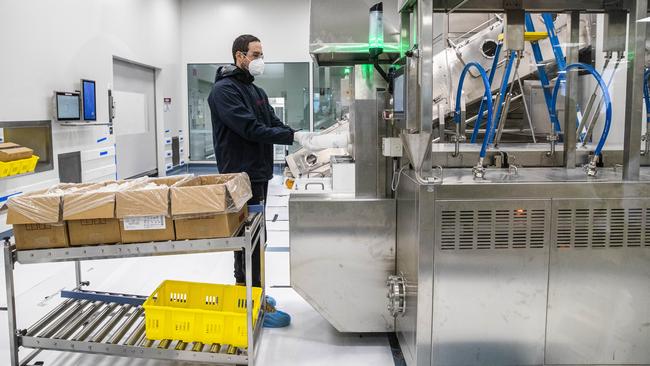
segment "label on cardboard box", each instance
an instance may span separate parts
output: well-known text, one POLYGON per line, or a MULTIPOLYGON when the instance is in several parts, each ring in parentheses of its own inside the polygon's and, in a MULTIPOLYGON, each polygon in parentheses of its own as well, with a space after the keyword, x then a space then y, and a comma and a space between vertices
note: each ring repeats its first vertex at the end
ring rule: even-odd
POLYGON ((164 215, 160 215, 156 216, 137 216, 125 217, 123 220, 123 224, 124 230, 155 230, 166 229, 166 221, 164 215))

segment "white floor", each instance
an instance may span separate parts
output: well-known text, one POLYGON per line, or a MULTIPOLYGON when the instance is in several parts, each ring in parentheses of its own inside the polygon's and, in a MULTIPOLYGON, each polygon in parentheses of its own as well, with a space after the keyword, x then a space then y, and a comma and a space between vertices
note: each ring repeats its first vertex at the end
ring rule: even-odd
MULTIPOLYGON (((267 212, 268 246, 272 248, 266 255, 266 269, 267 293, 276 298, 279 308, 292 314, 292 326, 281 329, 265 329, 257 358, 257 364, 266 366, 285 365, 316 365, 357 366, 361 365, 386 366, 395 365, 386 335, 340 334, 332 327, 303 299, 288 287, 290 280, 289 270, 288 193, 281 186, 279 180, 274 180, 270 186, 267 212)), ((232 253, 218 253, 177 256, 98 261, 82 263, 83 279, 91 281, 90 289, 138 294, 148 294, 164 279, 234 283, 232 253)), ((72 263, 16 266, 15 275, 19 328, 26 328, 54 307, 60 302, 59 290, 72 288, 74 283, 74 267, 72 263)), ((71 366, 75 365, 118 366, 133 365, 144 366, 181 364, 149 360, 122 358, 52 352, 43 352, 33 361, 44 361, 46 366, 71 366)), ((3 314, 0 318, 0 365, 9 365, 7 318, 3 314)), ((4 280, 1 285, 0 304, 5 307, 4 280)), ((23 350, 21 356, 28 354, 30 350, 23 350)))

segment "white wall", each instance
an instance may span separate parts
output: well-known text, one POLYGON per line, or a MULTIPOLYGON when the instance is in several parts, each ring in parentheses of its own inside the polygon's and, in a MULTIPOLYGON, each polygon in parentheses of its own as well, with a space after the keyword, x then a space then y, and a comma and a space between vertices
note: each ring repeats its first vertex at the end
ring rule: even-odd
MULTIPOLYGON (((0 61, 0 121, 51 120, 51 99, 54 90, 78 90, 81 77, 97 81, 97 122, 108 122, 107 90, 111 87, 113 56, 157 68, 157 110, 160 139, 165 129, 183 129, 181 90, 184 86, 178 76, 181 68, 180 47, 180 4, 178 0, 57 0, 5 0, 0 3, 0 43, 2 50, 0 61), (172 97, 172 104, 170 110, 163 113, 162 97, 172 97)), ((108 135, 108 127, 62 127, 53 122, 53 142, 55 170, 24 177, 0 180, 0 196, 15 191, 26 191, 58 182, 56 158, 58 153, 81 150, 91 155, 98 149, 111 148, 115 137, 108 135), (109 137, 105 142, 97 143, 101 137, 109 137)), ((111 156, 84 162, 84 174, 95 170, 112 177, 115 171, 114 158, 111 156)))
MULTIPOLYGON (((187 93, 187 64, 198 63, 232 63, 231 49, 233 40, 241 34, 253 34, 262 40, 266 62, 310 62, 309 49, 309 18, 310 0, 304 0, 181 0, 181 36, 182 68, 179 72, 183 83, 182 108, 183 125, 188 126, 187 93)), ((187 138, 185 151, 189 151, 189 142, 187 138)))

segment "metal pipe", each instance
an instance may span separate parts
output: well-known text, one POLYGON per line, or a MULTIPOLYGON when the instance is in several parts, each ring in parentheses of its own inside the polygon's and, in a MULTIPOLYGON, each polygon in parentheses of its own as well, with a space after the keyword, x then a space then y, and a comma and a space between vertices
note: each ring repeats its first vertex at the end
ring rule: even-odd
POLYGON ((201 342, 194 342, 193 346, 192 347, 192 351, 197 352, 201 352, 203 348, 203 343, 201 342))
POLYGON ((132 313, 109 340, 108 343, 117 344, 119 340, 123 338, 126 333, 140 316, 144 310, 140 307, 137 307, 132 313))
POLYGON ((14 262, 13 247, 7 238, 4 243, 3 253, 4 255, 4 265, 6 292, 9 340, 9 349, 11 366, 18 366, 19 362, 17 329, 15 299, 15 292, 13 272, 14 270, 14 262))
POLYGON ((21 360, 20 361, 20 365, 23 366, 29 366, 29 363, 40 354, 43 350, 41 349, 35 349, 29 354, 21 360))
POLYGON ((75 260, 75 276, 77 289, 81 289, 82 285, 81 268, 81 264, 79 260, 75 260))
MULTIPOLYGON (((583 129, 585 128, 586 121, 589 120, 589 116, 597 95, 599 89, 597 84, 595 88, 591 95, 584 112, 577 130, 577 138, 579 139, 583 129)), ((611 59, 611 53, 608 52, 605 61, 603 68, 603 75, 607 68, 609 63, 611 59)), ((595 116, 599 115, 598 114, 599 108, 595 110, 595 116)), ((584 144, 587 139, 585 134, 585 138, 586 139, 582 140, 584 147, 584 144)), ((618 64, 618 60, 615 66, 614 73, 618 64)))
POLYGON ((500 141, 506 121, 507 117, 507 113, 509 109, 512 96, 510 92, 506 95, 505 100, 504 113, 501 114, 501 117, 499 123, 498 129, 495 137, 494 142, 495 147, 499 145, 500 141))
POLYGON ((154 340, 152 340, 144 338, 141 344, 142 347, 149 348, 154 344, 154 340))
POLYGON ((137 341, 143 334, 145 330, 145 321, 143 317, 140 322, 135 328, 134 332, 131 334, 125 343, 126 345, 133 346, 137 341))
POLYGON ((55 334, 53 338, 62 339, 66 339, 70 337, 86 321, 91 316, 102 306, 103 302, 96 302, 91 304, 87 310, 80 314, 80 316, 66 326, 55 334))
POLYGON ((643 86, 644 64, 646 57, 646 23, 638 19, 647 16, 647 1, 636 0, 630 6, 628 27, 627 68, 626 97, 625 116, 624 142, 623 171, 623 179, 627 181, 634 181, 639 180, 640 170, 640 145, 641 125, 639 122, 642 118, 642 99, 641 95, 643 86))
POLYGON ((41 337, 49 338, 55 333, 60 330, 61 326, 69 321, 74 317, 78 315, 78 312, 90 302, 88 300, 84 300, 80 302, 77 302, 66 311, 62 316, 52 323, 41 333, 38 335, 41 337))
POLYGON ((67 307, 71 305, 75 301, 71 299, 68 299, 59 305, 54 309, 47 314, 37 322, 27 329, 26 334, 28 336, 32 336, 36 333, 43 329, 46 325, 52 321, 67 309, 67 307))
MULTIPOLYGON (((588 123, 587 127, 587 131, 585 136, 582 142, 582 146, 585 147, 591 138, 596 124, 596 121, 600 114, 600 110, 603 102, 604 97, 601 96, 598 103, 596 108, 588 123)), ((614 68, 607 83, 607 89, 609 89, 617 70, 622 60, 622 56, 619 56, 616 63, 615 62, 614 68)))
POLYGON ((165 340, 161 340, 157 348, 160 349, 166 349, 170 346, 171 342, 171 340, 169 339, 163 339, 165 340))
POLYGON ((146 338, 146 332, 144 332, 144 327, 142 333, 137 339, 134 345, 142 345, 144 342, 146 338))
MULTIPOLYGON (((513 81, 509 88, 505 98, 505 104, 503 109, 501 113, 499 121, 497 121, 498 125, 497 135, 494 141, 495 145, 498 145, 500 141, 507 117, 513 93, 515 83, 513 81)), ((515 76, 518 70, 522 57, 522 53, 516 53, 516 62, 514 68, 515 76)), ((509 80, 509 74, 507 77, 509 80)), ((523 94, 523 88, 522 91, 523 94)))
POLYGON ((95 331, 97 326, 102 323, 105 318, 116 308, 118 304, 112 303, 104 307, 95 319, 88 324, 82 331, 82 332, 73 339, 76 341, 84 341, 95 331))
MULTIPOLYGON (((570 37, 566 55, 566 63, 558 64, 560 71, 564 71, 566 81, 565 85, 566 91, 565 100, 564 123, 564 145, 563 164, 566 169, 573 169, 576 167, 576 129, 575 120, 577 115, 578 79, 578 70, 569 70, 566 65, 574 64, 578 62, 578 55, 579 51, 578 46, 580 40, 579 35, 580 13, 576 11, 566 13, 569 19, 568 28, 570 37)), ((556 90, 559 86, 559 76, 556 85, 556 90)), ((546 13, 544 15, 546 20, 546 13)))
POLYGON ((515 71, 515 77, 518 83, 520 89, 520 93, 516 96, 511 98, 511 101, 513 101, 517 99, 517 98, 521 98, 524 106, 525 111, 528 121, 531 132, 533 143, 536 143, 536 138, 532 120, 526 99, 524 96, 524 90, 517 68, 515 71))
POLYGON ((132 305, 126 304, 128 305, 121 306, 119 310, 115 314, 95 335, 91 340, 91 342, 101 342, 116 325, 120 322, 122 318, 130 309, 132 305))

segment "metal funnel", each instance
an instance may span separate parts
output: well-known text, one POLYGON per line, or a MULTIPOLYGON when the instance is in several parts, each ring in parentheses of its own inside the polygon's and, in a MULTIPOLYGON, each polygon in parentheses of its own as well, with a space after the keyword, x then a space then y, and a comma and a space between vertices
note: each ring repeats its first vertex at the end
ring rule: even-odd
POLYGON ((420 171, 421 167, 426 156, 430 149, 431 133, 417 133, 413 134, 405 133, 401 133, 401 139, 409 159, 412 163, 416 171, 420 171))

